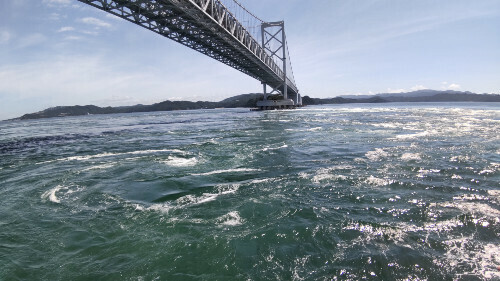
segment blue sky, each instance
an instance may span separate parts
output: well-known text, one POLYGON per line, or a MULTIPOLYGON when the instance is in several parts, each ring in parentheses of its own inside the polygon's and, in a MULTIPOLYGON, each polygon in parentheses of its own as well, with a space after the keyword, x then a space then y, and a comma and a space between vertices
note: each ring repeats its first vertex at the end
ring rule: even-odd
MULTIPOLYGON (((239 0, 242 4, 261 18, 268 21, 285 20, 288 43, 296 81, 302 95, 317 97, 331 97, 348 94, 363 94, 406 91, 422 89, 448 89, 470 91, 480 93, 500 93, 500 0, 467 1, 457 0, 313 0, 239 0)), ((227 66, 152 32, 74 0, 0 0, 0 120, 59 105, 77 105, 92 104, 103 106, 146 104, 167 100, 205 100, 216 101, 238 94, 262 91, 259 82, 227 66)))

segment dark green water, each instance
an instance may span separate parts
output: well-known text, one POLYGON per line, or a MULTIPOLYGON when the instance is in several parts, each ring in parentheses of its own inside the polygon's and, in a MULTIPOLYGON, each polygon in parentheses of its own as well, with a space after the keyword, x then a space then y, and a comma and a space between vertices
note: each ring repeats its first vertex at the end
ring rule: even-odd
POLYGON ((390 104, 310 107, 294 111, 250 112, 246 109, 231 109, 89 116, 0 123, 0 280, 410 280, 500 280, 500 245, 500 104, 390 104))

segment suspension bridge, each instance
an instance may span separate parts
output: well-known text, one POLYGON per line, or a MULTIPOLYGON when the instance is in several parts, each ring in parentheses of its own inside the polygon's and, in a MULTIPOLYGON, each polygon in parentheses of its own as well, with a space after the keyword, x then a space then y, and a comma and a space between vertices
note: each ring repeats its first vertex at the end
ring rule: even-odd
POLYGON ((295 82, 287 44, 284 22, 267 22, 262 20, 249 11, 236 0, 77 0, 124 19, 175 41, 238 70, 260 81, 263 86, 264 100, 258 102, 257 106, 261 109, 292 108, 302 105, 302 100, 295 82), (269 96, 277 92, 284 98, 276 100, 268 100, 269 96))

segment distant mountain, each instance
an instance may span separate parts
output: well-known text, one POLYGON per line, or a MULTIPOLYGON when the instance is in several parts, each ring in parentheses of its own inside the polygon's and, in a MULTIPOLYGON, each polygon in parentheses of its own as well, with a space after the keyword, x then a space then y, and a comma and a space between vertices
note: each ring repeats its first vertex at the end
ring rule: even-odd
POLYGON ((15 119, 21 120, 71 116, 77 116, 93 114, 102 114, 125 113, 142 112, 165 111, 180 110, 203 109, 225 108, 248 107, 255 107, 258 99, 263 97, 263 94, 250 93, 229 98, 219 102, 197 101, 198 102, 182 101, 166 101, 149 105, 143 105, 141 104, 132 106, 110 107, 100 107, 93 105, 60 106, 49 108, 39 112, 27 114, 15 119))
POLYGON ((470 92, 455 91, 447 90, 449 91, 427 90, 416 91, 401 93, 383 93, 375 95, 348 95, 340 96, 336 98, 316 99, 308 104, 348 103, 353 102, 500 102, 500 95, 492 94, 477 94, 470 92))
POLYGON ((371 96, 364 98, 357 98, 359 99, 351 98, 338 97, 332 98, 323 98, 325 99, 317 98, 312 98, 308 96, 304 96, 302 100, 303 104, 306 105, 310 105, 331 104, 335 104, 358 103, 382 103, 389 102, 389 101, 383 98, 376 96, 371 96))
POLYGON ((488 94, 477 94, 469 92, 451 91, 440 91, 422 90, 413 92, 398 94, 393 94, 377 95, 391 102, 500 102, 500 95, 488 94))
MULTIPOLYGON (((197 101, 199 102, 181 101, 166 101, 149 105, 141 105, 114 107, 100 107, 93 105, 77 106, 60 106, 49 108, 39 112, 27 114, 15 119, 33 119, 96 114, 130 113, 137 112, 167 111, 178 110, 205 109, 246 107, 250 108, 256 106, 257 101, 263 99, 262 93, 249 93, 228 98, 219 102, 197 101)), ((413 92, 393 94, 391 93, 386 93, 369 96, 344 96, 332 98, 312 98, 308 96, 303 96, 303 105, 334 104, 359 103, 377 103, 400 102, 500 102, 500 95, 490 94, 475 94, 470 92, 448 91, 422 90, 413 92)))

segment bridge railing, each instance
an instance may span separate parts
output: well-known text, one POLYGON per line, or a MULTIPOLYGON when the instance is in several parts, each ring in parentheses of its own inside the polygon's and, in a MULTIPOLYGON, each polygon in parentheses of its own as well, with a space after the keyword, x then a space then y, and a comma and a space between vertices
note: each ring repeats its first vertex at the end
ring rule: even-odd
POLYGON ((262 48, 256 38, 253 37, 249 31, 248 31, 222 2, 218 0, 189 0, 197 5, 200 9, 215 20, 219 25, 223 27, 249 50, 263 62, 271 68, 275 73, 281 77, 283 76, 283 71, 262 48))

